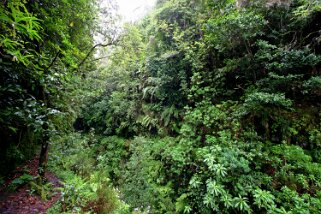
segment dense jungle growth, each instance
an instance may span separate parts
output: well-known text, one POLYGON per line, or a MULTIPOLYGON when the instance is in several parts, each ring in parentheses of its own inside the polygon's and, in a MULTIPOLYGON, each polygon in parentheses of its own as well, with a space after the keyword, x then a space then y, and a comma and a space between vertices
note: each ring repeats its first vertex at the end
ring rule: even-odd
MULTIPOLYGON (((120 33, 115 33, 115 44, 103 53, 109 55, 103 62, 93 59, 94 32, 99 30, 98 21, 93 17, 99 13, 97 2, 90 0, 64 0, 60 2, 41 0, 7 1, 0 3, 1 62, 0 108, 1 172, 4 176, 18 164, 30 157, 41 148, 49 146, 49 169, 57 174, 64 183, 61 200, 47 213, 73 212, 114 213, 279 213, 287 214, 321 213, 321 1, 315 0, 158 0, 153 11, 137 23, 127 23, 120 33)), ((46 162, 39 161, 39 177, 45 169, 46 162)))

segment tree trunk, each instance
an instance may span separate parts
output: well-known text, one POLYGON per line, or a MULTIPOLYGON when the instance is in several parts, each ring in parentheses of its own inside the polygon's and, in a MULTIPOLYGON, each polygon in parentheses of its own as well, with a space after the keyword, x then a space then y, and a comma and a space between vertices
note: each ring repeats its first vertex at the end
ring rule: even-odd
POLYGON ((49 145, 48 141, 44 142, 43 141, 41 148, 40 156, 39 158, 38 173, 42 182, 46 181, 45 174, 47 166, 48 156, 48 149, 49 145))
POLYGON ((42 142, 40 155, 39 159, 38 172, 40 179, 42 182, 46 181, 45 174, 47 166, 48 156, 49 138, 49 127, 47 123, 45 123, 45 125, 43 127, 43 137, 42 142))
MULTIPOLYGON (((49 119, 47 115, 47 112, 44 112, 45 116, 44 119, 43 117, 44 122, 42 126, 42 138, 41 149, 39 158, 38 171, 39 178, 39 182, 44 182, 46 181, 45 174, 47 166, 48 156, 49 138, 50 140, 49 131, 49 119)), ((40 93, 41 98, 45 105, 45 109, 46 108, 48 107, 48 103, 46 97, 45 91, 45 87, 43 86, 41 86, 40 93)))

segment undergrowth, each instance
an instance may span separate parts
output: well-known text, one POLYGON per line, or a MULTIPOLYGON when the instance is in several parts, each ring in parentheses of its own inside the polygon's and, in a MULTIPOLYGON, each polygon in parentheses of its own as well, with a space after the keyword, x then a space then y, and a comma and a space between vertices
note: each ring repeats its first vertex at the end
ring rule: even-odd
MULTIPOLYGON (((72 133, 65 136, 57 136, 55 139, 56 142, 51 149, 52 154, 49 162, 51 170, 61 179, 64 186, 58 189, 61 193, 61 199, 51 208, 46 213, 106 213, 123 214, 130 213, 129 207, 120 197, 120 193, 112 184, 109 178, 110 176, 110 166, 106 164, 107 160, 103 158, 102 148, 109 139, 99 140, 101 139, 94 139, 93 134, 85 135, 77 133, 72 133)), ((113 161, 120 161, 116 159, 113 161)))

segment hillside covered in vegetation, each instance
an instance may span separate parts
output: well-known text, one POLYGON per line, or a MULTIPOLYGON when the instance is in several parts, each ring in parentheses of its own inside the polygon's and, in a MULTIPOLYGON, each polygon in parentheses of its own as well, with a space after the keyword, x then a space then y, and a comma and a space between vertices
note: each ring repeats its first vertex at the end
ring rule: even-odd
MULTIPOLYGON (((125 25, 120 35, 114 40, 107 40, 108 50, 103 52, 109 56, 102 62, 93 57, 93 31, 100 31, 91 15, 100 13, 94 3, 88 0, 76 1, 66 0, 60 4, 39 0, 1 3, 1 37, 0 138, 5 140, 1 145, 1 169, 10 169, 6 164, 25 160, 40 144, 42 149, 50 144, 48 168, 57 174, 64 183, 61 199, 48 213, 73 212, 119 213, 280 213, 321 213, 321 4, 319 0, 214 0, 158 0, 154 10, 139 22, 125 25), (47 11, 39 4, 48 4, 47 11)), ((40 160, 40 175, 46 163, 40 160)))

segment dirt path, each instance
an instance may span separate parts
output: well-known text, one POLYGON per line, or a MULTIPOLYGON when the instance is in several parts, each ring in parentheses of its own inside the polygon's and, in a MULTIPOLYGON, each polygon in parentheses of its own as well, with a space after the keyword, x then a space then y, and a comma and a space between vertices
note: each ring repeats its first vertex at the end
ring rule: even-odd
MULTIPOLYGON (((27 162, 25 166, 19 167, 16 169, 14 174, 6 181, 4 185, 0 187, 0 214, 34 214, 45 213, 47 209, 51 207, 60 197, 60 195, 58 192, 54 192, 51 198, 46 201, 41 199, 41 197, 36 195, 31 195, 29 192, 28 186, 26 185, 19 188, 14 192, 7 192, 6 189, 14 179, 20 176, 24 173, 27 173, 31 175, 36 176, 39 157, 35 157, 35 158, 27 162)), ((61 185, 57 177, 53 173, 49 172, 45 174, 47 180, 53 184, 53 188, 60 187, 61 185)))

